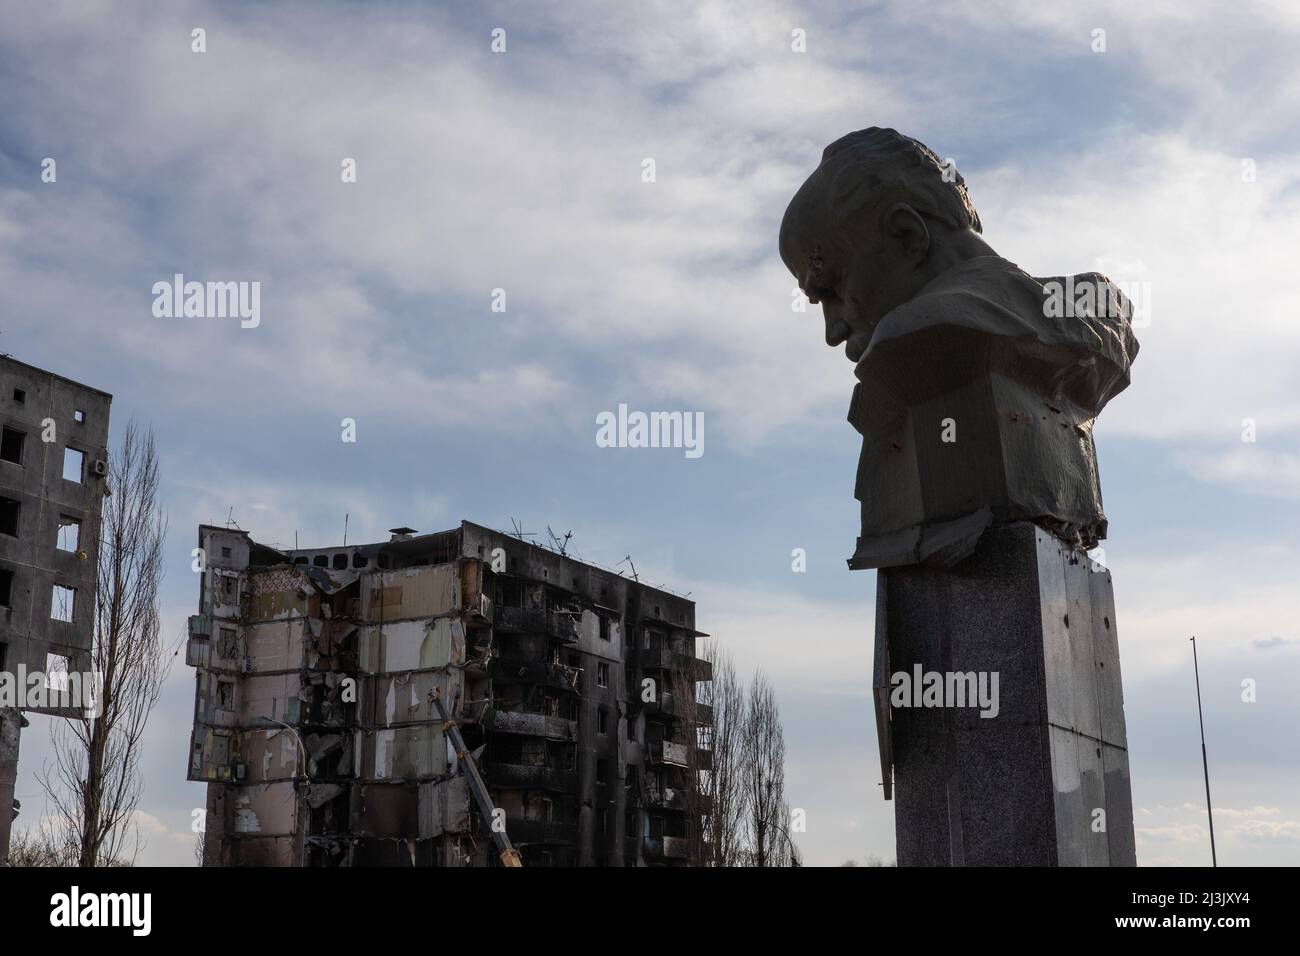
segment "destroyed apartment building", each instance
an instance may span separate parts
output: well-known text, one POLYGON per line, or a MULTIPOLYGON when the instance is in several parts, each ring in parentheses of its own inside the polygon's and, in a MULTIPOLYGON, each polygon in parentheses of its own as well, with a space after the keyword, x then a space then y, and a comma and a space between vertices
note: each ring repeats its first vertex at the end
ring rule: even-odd
POLYGON ((6 864, 17 803, 15 797, 21 729, 29 723, 23 712, 78 718, 92 701, 84 689, 94 683, 92 678, 100 523, 109 472, 107 446, 112 395, 0 354, 0 867, 6 864))
POLYGON ((187 658, 198 674, 188 779, 208 783, 204 866, 497 866, 493 826, 504 830, 525 866, 651 866, 696 864, 703 853, 701 773, 710 769, 711 708, 696 701, 697 684, 711 679, 711 665, 696 656, 695 604, 681 596, 467 521, 451 531, 420 535, 401 527, 385 543, 310 550, 282 550, 257 543, 241 530, 201 525, 201 613, 191 618, 187 658), (485 783, 490 814, 474 799, 441 707, 463 735, 464 752, 485 783))

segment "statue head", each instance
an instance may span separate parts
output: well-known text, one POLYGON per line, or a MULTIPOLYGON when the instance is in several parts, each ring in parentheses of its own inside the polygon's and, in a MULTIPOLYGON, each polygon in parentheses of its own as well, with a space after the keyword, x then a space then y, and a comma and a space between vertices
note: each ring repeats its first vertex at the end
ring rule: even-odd
POLYGON ((931 280, 965 258, 995 254, 979 236, 982 226, 959 173, 924 145, 893 130, 873 127, 846 135, 826 147, 818 167, 800 188, 784 213, 779 242, 781 257, 812 304, 822 304, 827 345, 845 344, 847 358, 856 363, 866 349, 876 326, 889 311, 911 299, 931 280))

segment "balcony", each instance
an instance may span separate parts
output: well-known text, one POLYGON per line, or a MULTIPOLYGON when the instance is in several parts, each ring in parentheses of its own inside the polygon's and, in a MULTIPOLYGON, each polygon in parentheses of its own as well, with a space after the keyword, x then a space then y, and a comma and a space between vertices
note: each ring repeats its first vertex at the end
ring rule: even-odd
POLYGON ((545 610, 529 609, 506 606, 497 606, 494 612, 494 630, 498 633, 544 633, 547 629, 547 616, 545 610))
POLYGON ((485 713, 483 720, 484 727, 492 731, 542 737, 554 740, 571 741, 576 739, 577 722, 560 717, 521 711, 510 711, 490 710, 485 713))
POLYGON ((577 841, 577 824, 569 823, 509 817, 506 823, 506 832, 515 846, 538 845, 575 845, 577 841))
POLYGON ((567 609, 553 609, 549 611, 543 609, 499 606, 494 609, 494 629, 497 634, 519 633, 544 634, 565 643, 572 643, 579 639, 579 626, 580 616, 567 609))
POLYGON ((581 670, 564 665, 523 658, 506 653, 498 656, 491 662, 490 673, 496 678, 512 683, 538 684, 566 691, 581 691, 581 670))
POLYGON ((188 666, 205 668, 209 665, 210 643, 208 638, 204 636, 191 634, 187 642, 187 651, 186 662, 188 666))
POLYGON ((712 662, 692 656, 675 652, 669 648, 662 646, 649 648, 643 648, 640 652, 640 664, 643 670, 652 671, 667 671, 681 673, 687 680, 698 681, 712 681, 712 662))
POLYGON ((673 661, 676 656, 669 650, 661 646, 649 648, 642 648, 640 652, 640 663, 643 670, 672 670, 673 661))
POLYGON ((494 788, 535 789, 566 793, 577 793, 577 772, 551 768, 541 765, 506 763, 493 761, 486 767, 486 775, 489 786, 494 788))
POLYGON ((669 741, 650 741, 647 746, 647 754, 649 761, 653 764, 668 764, 685 768, 689 766, 689 755, 687 745, 683 743, 676 743, 669 741))
POLYGON ((697 725, 708 726, 713 724, 714 714, 712 706, 698 701, 691 697, 685 697, 673 692, 660 692, 657 700, 645 702, 645 713, 650 716, 659 716, 690 720, 697 725))
POLYGON ((581 612, 570 609, 552 609, 549 614, 549 627, 547 632, 550 636, 555 637, 566 643, 576 642, 580 637, 581 612))
POLYGON ((681 789, 665 787, 661 789, 653 788, 649 789, 648 800, 649 806, 662 809, 681 810, 687 809, 687 792, 681 789))
POLYGON ((645 712, 651 716, 662 716, 675 717, 679 716, 679 710, 678 701, 674 694, 667 692, 660 692, 656 699, 645 704, 645 712))
POLYGON ((647 857, 666 860, 680 860, 685 861, 690 859, 690 844, 686 838, 680 837, 665 836, 661 838, 645 837, 644 842, 644 852, 647 857))

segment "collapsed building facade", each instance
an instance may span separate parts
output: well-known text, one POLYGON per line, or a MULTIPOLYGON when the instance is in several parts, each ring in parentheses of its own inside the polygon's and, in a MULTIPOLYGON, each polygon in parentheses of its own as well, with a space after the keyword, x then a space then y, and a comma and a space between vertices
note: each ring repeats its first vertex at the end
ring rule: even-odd
POLYGON ((495 866, 490 827, 503 825, 526 866, 692 865, 703 853, 701 817, 708 810, 699 777, 710 769, 711 709, 696 701, 697 684, 711 679, 711 665, 696 656, 695 604, 682 597, 466 521, 452 531, 420 535, 401 527, 383 544, 286 551, 259 544, 240 530, 201 525, 201 612, 191 618, 187 657, 198 679, 188 778, 208 783, 203 865, 326 866, 348 865, 495 866), (493 820, 483 820, 436 708, 440 700, 457 724, 490 792, 493 820))

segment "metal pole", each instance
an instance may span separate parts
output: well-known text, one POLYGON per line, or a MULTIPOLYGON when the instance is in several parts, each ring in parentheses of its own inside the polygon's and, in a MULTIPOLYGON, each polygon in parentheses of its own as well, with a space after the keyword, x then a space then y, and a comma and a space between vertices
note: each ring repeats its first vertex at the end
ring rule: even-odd
POLYGON ((501 862, 505 867, 518 868, 523 867, 521 855, 514 847, 504 828, 498 831, 495 826, 495 811, 489 791, 470 752, 466 746, 456 721, 449 716, 442 702, 440 691, 436 687, 429 696, 442 722, 443 731, 450 738, 458 759, 459 767, 466 776, 469 789, 477 804, 484 823, 488 825, 501 862))
POLYGON ((1194 665, 1194 670, 1196 681, 1196 687, 1202 749, 1203 765, 1205 780, 1208 819, 1212 858, 1212 866, 1217 867, 1217 856, 1215 847, 1212 812, 1208 771, 1208 761, 1205 741, 1200 689, 1199 684, 1199 671, 1195 640, 1193 635, 1191 641, 1193 645, 1194 665))

